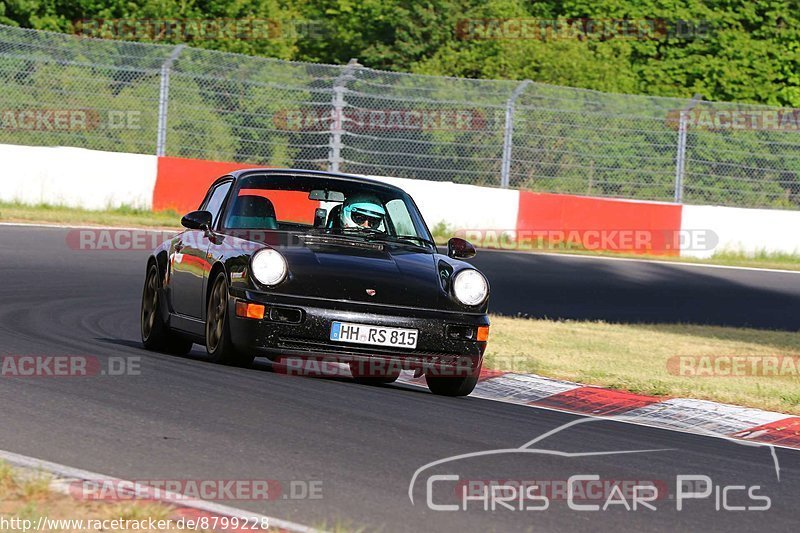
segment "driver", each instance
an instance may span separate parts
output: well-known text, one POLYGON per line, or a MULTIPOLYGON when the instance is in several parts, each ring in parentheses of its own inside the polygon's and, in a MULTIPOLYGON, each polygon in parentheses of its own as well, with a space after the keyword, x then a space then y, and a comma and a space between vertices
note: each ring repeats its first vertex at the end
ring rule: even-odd
POLYGON ((345 228, 355 228, 359 227, 377 230, 383 225, 386 212, 380 201, 376 196, 367 194, 359 194, 348 197, 343 204, 341 211, 342 226, 345 228))

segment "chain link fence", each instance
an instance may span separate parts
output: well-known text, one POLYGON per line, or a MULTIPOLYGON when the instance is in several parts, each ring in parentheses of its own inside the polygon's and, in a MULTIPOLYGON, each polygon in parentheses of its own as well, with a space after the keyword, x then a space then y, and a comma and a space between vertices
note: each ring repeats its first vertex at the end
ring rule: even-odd
POLYGON ((586 195, 749 207, 800 208, 800 118, 795 110, 683 99, 611 94, 518 81, 476 80, 394 73, 367 69, 354 61, 344 66, 291 62, 178 46, 112 41, 0 26, 0 143, 81 147, 96 149, 413 178, 586 195))

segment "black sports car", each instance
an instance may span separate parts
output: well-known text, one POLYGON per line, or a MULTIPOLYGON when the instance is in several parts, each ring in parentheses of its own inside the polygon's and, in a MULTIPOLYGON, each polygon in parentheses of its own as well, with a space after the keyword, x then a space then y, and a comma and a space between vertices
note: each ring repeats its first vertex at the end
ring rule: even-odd
POLYGON ((368 383, 388 383, 396 380, 402 369, 415 371, 417 377, 424 375, 432 393, 453 396, 469 395, 477 383, 490 327, 487 313, 489 286, 483 274, 461 260, 475 256, 475 248, 463 239, 450 239, 447 255, 439 254, 424 220, 410 196, 395 186, 359 177, 305 170, 255 169, 237 171, 215 180, 198 210, 183 216, 182 223, 186 230, 161 244, 148 260, 141 310, 141 334, 145 348, 187 354, 195 342, 204 344, 212 361, 235 365, 249 365, 255 357, 326 360, 349 364, 355 380, 368 383))

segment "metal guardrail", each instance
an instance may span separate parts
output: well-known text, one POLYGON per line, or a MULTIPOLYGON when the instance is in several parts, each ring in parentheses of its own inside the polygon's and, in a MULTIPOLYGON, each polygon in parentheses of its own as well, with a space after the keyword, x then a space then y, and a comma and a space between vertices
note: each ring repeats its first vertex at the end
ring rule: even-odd
POLYGON ((66 146, 371 174, 599 196, 751 207, 800 208, 800 117, 796 111, 763 106, 616 94, 516 81, 459 79, 378 71, 361 66, 355 60, 344 66, 291 62, 186 47, 104 40, 0 26, 0 143, 66 146))

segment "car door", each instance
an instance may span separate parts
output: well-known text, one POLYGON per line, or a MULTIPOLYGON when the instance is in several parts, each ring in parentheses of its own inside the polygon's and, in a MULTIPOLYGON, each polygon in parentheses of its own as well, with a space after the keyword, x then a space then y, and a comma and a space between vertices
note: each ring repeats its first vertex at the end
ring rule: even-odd
MULTIPOLYGON (((206 253, 209 245, 208 237, 203 230, 191 230, 187 229, 173 241, 170 257, 172 267, 171 296, 173 310, 178 314, 197 319, 201 319, 203 315, 203 285, 211 267, 206 253)), ((226 180, 215 185, 208 193, 200 209, 208 211, 212 214, 212 228, 216 227, 217 222, 233 180, 226 180)))

